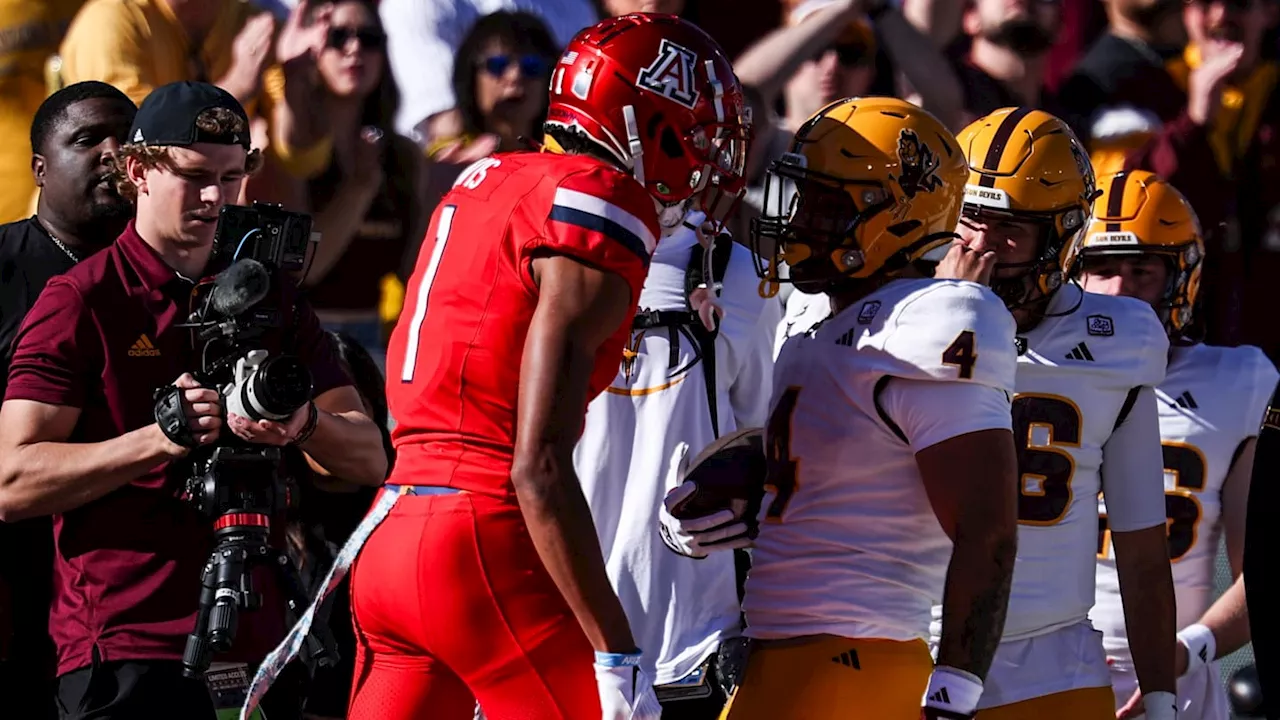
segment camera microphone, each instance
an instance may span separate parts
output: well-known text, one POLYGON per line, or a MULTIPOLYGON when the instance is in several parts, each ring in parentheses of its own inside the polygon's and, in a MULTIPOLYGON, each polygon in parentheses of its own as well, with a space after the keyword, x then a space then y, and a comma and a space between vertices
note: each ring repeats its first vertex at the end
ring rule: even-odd
POLYGON ((213 312, 222 317, 236 317, 248 310, 264 299, 270 290, 271 280, 270 274, 264 265, 256 260, 245 258, 237 261, 216 277, 209 301, 209 305, 213 312))

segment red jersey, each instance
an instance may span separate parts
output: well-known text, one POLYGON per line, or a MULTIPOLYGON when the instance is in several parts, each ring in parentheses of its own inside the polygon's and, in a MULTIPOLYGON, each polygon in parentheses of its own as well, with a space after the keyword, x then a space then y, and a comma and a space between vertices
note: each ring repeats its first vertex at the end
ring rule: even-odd
MULTIPOLYGON (((629 175, 594 158, 545 153, 512 153, 486 158, 466 169, 435 211, 406 292, 406 304, 388 345, 387 392, 390 411, 396 424, 392 434, 398 457, 388 483, 448 486, 501 497, 514 497, 510 474, 514 450, 520 365, 528 329, 539 298, 530 263, 541 253, 565 254, 624 277, 631 287, 633 308, 639 297, 659 231, 654 205, 647 191, 629 175)), ((612 380, 630 331, 631 315, 598 351, 590 382, 588 400, 597 396, 612 380)))

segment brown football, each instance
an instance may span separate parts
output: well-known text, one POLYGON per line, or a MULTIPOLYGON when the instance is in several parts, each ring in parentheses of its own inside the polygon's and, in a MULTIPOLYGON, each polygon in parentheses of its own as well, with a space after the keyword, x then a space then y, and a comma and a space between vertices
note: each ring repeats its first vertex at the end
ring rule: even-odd
POLYGON ((704 516, 726 508, 736 501, 742 501, 748 506, 759 501, 762 494, 766 477, 766 460, 763 449, 763 434, 761 428, 748 428, 722 436, 708 446, 689 463, 682 480, 691 480, 696 484, 697 490, 671 510, 672 516, 683 519, 704 516))

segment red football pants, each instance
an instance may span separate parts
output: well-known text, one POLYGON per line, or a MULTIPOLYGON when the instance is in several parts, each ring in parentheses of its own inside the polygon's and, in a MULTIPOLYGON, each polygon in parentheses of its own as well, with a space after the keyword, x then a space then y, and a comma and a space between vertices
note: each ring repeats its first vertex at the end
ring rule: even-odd
POLYGON ((599 720, 601 713, 590 644, 538 556, 517 506, 471 493, 402 497, 363 547, 351 572, 351 603, 357 643, 355 672, 348 720, 397 720, 404 719, 471 720, 477 699, 489 720, 599 720))

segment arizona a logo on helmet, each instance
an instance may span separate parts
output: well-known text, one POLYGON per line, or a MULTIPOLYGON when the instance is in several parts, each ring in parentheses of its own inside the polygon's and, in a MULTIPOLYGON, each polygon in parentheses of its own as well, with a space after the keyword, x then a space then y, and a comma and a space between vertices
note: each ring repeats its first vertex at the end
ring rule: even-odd
POLYGON ((693 109, 699 97, 699 93, 694 86, 694 69, 698 59, 694 52, 664 38, 660 45, 658 57, 638 74, 637 83, 640 87, 665 97, 689 109, 693 109))

